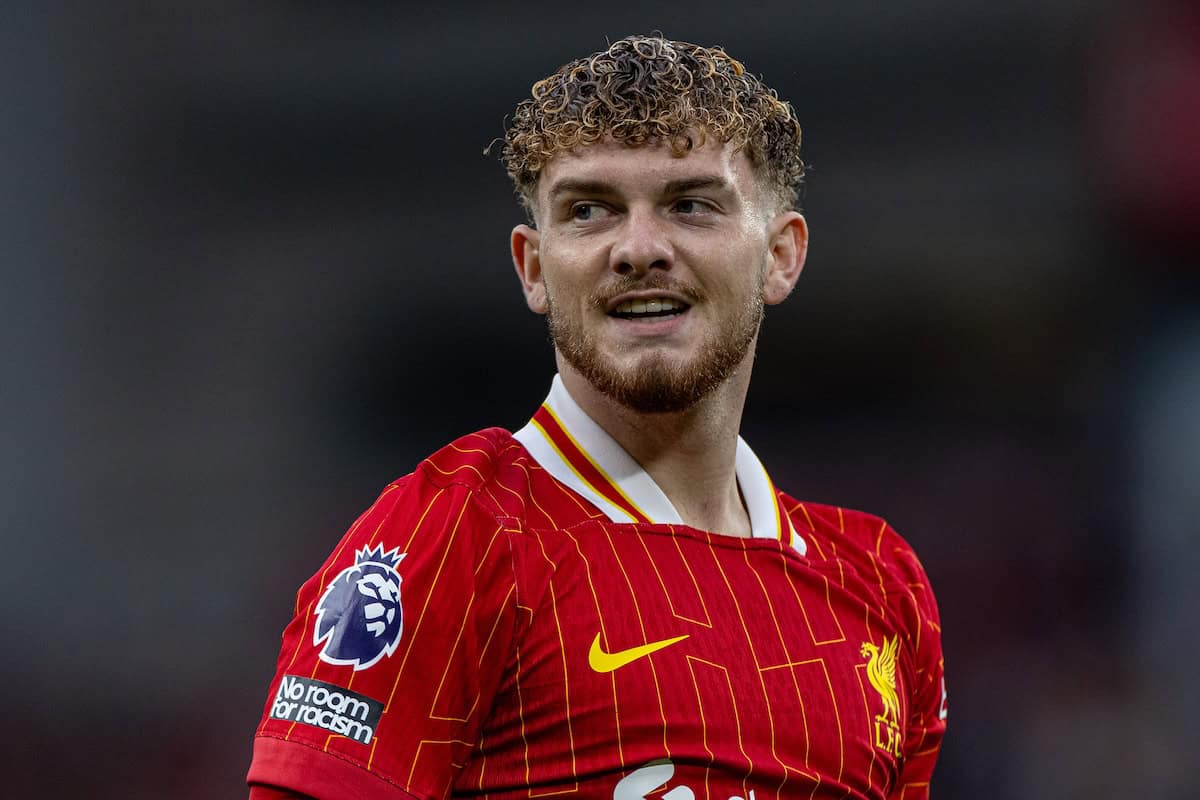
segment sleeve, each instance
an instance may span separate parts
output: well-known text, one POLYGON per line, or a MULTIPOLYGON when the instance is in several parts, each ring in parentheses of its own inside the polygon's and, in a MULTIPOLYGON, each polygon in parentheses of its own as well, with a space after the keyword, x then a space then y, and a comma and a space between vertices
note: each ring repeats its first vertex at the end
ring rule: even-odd
POLYGON ((293 793, 293 792, 257 784, 250 787, 249 800, 312 800, 310 797, 293 793))
POLYGON ((898 610, 906 635, 909 658, 905 669, 908 700, 908 714, 905 726, 901 771, 889 797, 898 800, 911 800, 928 797, 931 778, 945 732, 947 712, 940 618, 932 587, 920 562, 910 546, 888 527, 895 541, 892 549, 895 570, 905 586, 898 610))
POLYGON ((325 564, 298 592, 294 616, 284 632, 280 654, 255 742, 247 782, 325 800, 368 798, 407 800, 445 797, 474 746, 511 653, 515 619, 515 581, 505 528, 462 486, 438 487, 418 472, 388 487, 345 535, 325 564))

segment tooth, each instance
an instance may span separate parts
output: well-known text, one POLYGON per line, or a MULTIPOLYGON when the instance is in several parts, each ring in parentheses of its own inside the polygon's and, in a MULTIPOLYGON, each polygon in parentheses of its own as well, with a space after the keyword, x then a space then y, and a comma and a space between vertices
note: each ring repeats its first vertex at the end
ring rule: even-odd
POLYGON ((634 299, 623 301, 614 308, 614 313, 639 315, 640 314, 682 311, 687 304, 670 298, 660 297, 645 299, 634 299))

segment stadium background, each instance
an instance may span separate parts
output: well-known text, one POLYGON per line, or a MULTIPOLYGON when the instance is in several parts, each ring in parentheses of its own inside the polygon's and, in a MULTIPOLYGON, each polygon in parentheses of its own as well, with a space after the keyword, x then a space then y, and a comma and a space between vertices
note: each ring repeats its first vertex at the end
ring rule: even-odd
POLYGON ((660 4, 653 9, 569 4, 428 5, 216 1, 149 5, 47 3, 6 11, 0 30, 0 240, 4 544, 0 579, 5 797, 237 798, 278 643, 296 589, 384 484, 453 436, 488 425, 520 426, 546 391, 552 364, 541 321, 525 312, 506 254, 506 236, 519 215, 500 165, 480 154, 533 79, 615 37, 658 29, 672 37, 725 45, 797 106, 812 170, 804 205, 813 231, 809 264, 793 300, 769 313, 744 431, 780 485, 804 499, 858 506, 886 516, 921 553, 942 602, 952 724, 934 787, 939 799, 1194 797, 1200 708, 1193 672, 1200 653, 1195 576, 1200 566, 1200 147, 1200 14, 1195 3, 943 0, 660 4))

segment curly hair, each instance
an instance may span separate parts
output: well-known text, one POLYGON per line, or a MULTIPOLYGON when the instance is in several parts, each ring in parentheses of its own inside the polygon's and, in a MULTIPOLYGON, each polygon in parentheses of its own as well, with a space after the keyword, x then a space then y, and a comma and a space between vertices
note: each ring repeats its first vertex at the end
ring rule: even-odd
POLYGON ((801 129, 791 106, 723 50, 652 36, 631 36, 612 43, 608 49, 568 63, 549 76, 533 84, 530 97, 519 103, 504 136, 501 159, 524 206, 532 215, 537 184, 542 170, 558 154, 608 138, 632 147, 665 140, 677 157, 702 144, 707 135, 743 151, 769 184, 783 208, 796 208, 805 168, 800 156, 801 129))

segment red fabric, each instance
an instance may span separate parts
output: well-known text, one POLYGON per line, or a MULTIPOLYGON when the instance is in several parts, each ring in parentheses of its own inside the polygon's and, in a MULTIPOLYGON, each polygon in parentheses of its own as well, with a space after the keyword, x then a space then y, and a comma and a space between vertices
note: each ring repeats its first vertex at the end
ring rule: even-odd
POLYGON ((612 523, 580 496, 554 479, 505 431, 491 429, 459 440, 425 460, 413 474, 392 485, 354 525, 322 568, 301 588, 268 697, 248 779, 322 798, 443 798, 461 790, 504 800, 527 799, 531 791, 623 798, 685 786, 697 797, 766 799, 798 796, 925 797, 944 728, 940 628, 932 591, 916 557, 892 528, 871 515, 779 498, 808 551, 803 556, 785 542, 715 535, 680 526, 612 523), (406 554, 398 566, 404 630, 396 650, 363 670, 322 661, 314 637, 318 607, 331 582, 356 563, 356 554, 380 546, 406 554), (310 723, 271 718, 285 676, 323 682, 379 703, 383 711, 367 742, 329 732, 327 715, 310 723), (876 672, 889 643, 894 643, 895 708, 891 711, 876 672), (613 669, 611 658, 649 643, 657 649, 613 669))
POLYGON ((306 795, 302 795, 274 787, 258 785, 251 785, 249 795, 249 800, 312 800, 312 798, 306 795))

